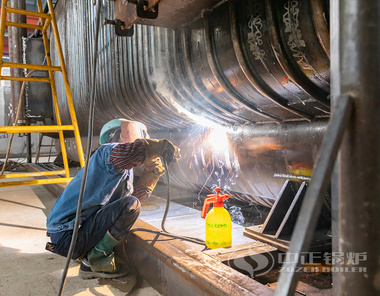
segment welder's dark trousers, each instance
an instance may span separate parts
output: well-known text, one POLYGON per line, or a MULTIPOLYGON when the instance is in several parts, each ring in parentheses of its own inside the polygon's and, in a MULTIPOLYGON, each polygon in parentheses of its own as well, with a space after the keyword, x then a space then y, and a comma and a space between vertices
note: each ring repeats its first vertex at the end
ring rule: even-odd
MULTIPOLYGON (((72 259, 77 259, 78 257, 82 257, 98 243, 104 236, 107 231, 117 240, 121 240, 129 231, 139 216, 141 208, 139 200, 133 196, 126 196, 108 204, 97 212, 92 215, 83 223, 79 229, 78 236, 72 259)), ((50 234, 51 242, 55 244, 53 252, 61 255, 67 257, 73 232, 72 230, 50 234)))

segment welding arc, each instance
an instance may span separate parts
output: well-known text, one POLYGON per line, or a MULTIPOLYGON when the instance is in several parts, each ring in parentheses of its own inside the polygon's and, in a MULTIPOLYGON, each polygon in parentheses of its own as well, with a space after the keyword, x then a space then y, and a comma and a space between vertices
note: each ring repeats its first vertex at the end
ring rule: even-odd
POLYGON ((90 106, 89 111, 88 134, 88 140, 86 150, 86 158, 85 163, 83 169, 83 174, 79 196, 78 201, 75 221, 74 228, 70 245, 65 266, 62 276, 57 296, 61 296, 62 295, 64 287, 66 280, 71 258, 72 258, 78 235, 80 218, 81 214, 82 204, 86 183, 87 179, 88 167, 91 151, 93 134, 93 127, 94 117, 95 103, 96 81, 97 58, 98 54, 98 39, 99 33, 100 23, 101 1, 97 1, 96 20, 96 25, 94 45, 93 69, 92 76, 92 86, 90 90, 90 106))

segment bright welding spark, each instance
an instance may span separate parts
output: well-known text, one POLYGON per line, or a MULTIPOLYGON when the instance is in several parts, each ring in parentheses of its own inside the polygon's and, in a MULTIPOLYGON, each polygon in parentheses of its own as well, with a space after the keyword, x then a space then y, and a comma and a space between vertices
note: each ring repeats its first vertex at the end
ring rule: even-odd
POLYGON ((219 153, 227 151, 229 146, 229 143, 226 131, 224 127, 210 120, 198 115, 192 113, 184 108, 176 102, 172 102, 176 107, 178 112, 186 115, 200 125, 207 127, 211 129, 210 131, 209 142, 212 146, 215 152, 219 152, 219 153))
POLYGON ((223 152, 228 151, 229 145, 229 143, 226 131, 223 127, 219 126, 219 127, 212 128, 210 133, 209 140, 209 141, 213 148, 215 152, 219 153, 223 152))
POLYGON ((213 127, 218 128, 222 127, 221 126, 214 122, 208 119, 198 115, 192 113, 181 106, 181 105, 174 101, 172 101, 172 103, 176 108, 179 113, 183 113, 184 114, 193 120, 198 124, 207 127, 211 128, 213 127))

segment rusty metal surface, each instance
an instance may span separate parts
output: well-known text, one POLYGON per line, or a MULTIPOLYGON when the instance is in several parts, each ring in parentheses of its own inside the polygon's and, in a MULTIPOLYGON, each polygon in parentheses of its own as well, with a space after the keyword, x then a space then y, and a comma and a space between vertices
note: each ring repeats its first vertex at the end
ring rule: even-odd
POLYGON ((201 16, 203 10, 211 9, 216 5, 225 2, 225 0, 153 0, 149 0, 146 9, 154 7, 158 2, 158 17, 154 19, 142 18, 138 18, 136 11, 136 5, 125 0, 116 0, 114 12, 115 14, 115 18, 125 22, 127 29, 133 24, 149 25, 168 28, 177 28, 190 23, 201 16))
MULTIPOLYGON (((136 9, 137 4, 124 0, 116 0, 114 4, 114 15, 115 19, 118 19, 125 23, 125 27, 129 29, 134 23, 138 22, 139 18, 137 14, 136 9)), ((148 4, 145 8, 150 9, 155 6, 159 2, 161 1, 158 0, 147 0, 148 4)))
MULTIPOLYGON (((124 251, 120 243, 115 249, 115 253, 124 260, 128 257, 128 261, 140 275, 150 283, 156 290, 164 295, 257 295, 273 295, 273 290, 236 271, 215 259, 201 252, 195 251, 189 246, 177 240, 169 240, 165 237, 144 231, 140 231, 130 234, 124 251)), ((157 229, 138 219, 134 227, 157 231, 157 229)))
MULTIPOLYGON (((237 199, 271 206, 286 179, 280 177, 289 174, 310 176, 314 161, 329 115, 329 63, 326 30, 328 9, 327 5, 311 5, 309 1, 227 1, 212 10, 205 11, 200 18, 183 27, 174 29, 136 25, 134 36, 130 38, 116 37, 111 26, 103 26, 100 31, 95 124, 94 131, 96 136, 104 123, 113 118, 122 117, 141 121, 147 125, 152 137, 166 136, 182 147, 183 157, 177 168, 173 168, 176 176, 173 181, 176 185, 198 191, 204 187, 208 189, 219 182, 224 183, 227 190, 232 190, 237 199), (216 125, 227 126, 231 145, 227 153, 216 155, 208 143, 209 128, 216 125)), ((56 11, 77 116, 82 135, 87 132, 88 112, 92 51, 95 22, 91 2, 76 1, 58 2, 56 11)), ((110 0, 103 8, 103 17, 113 19, 114 4, 110 0)), ((69 120, 67 107, 62 101, 60 105, 65 123, 69 120)), ((59 96, 64 98, 63 84, 57 81, 59 96)))

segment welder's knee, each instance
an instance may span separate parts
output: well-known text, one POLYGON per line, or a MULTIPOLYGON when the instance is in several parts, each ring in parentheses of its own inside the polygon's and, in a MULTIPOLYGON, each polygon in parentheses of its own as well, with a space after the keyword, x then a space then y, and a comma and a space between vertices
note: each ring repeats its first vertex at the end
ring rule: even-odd
POLYGON ((118 217, 111 228, 109 230, 111 235, 118 240, 122 239, 123 236, 126 235, 138 218, 141 210, 141 206, 140 202, 136 197, 132 196, 127 196, 121 198, 117 201, 119 214, 118 217))
POLYGON ((122 198, 122 205, 123 211, 124 213, 128 213, 128 215, 131 215, 138 217, 141 211, 141 204, 139 200, 136 197, 132 196, 127 196, 122 198))

